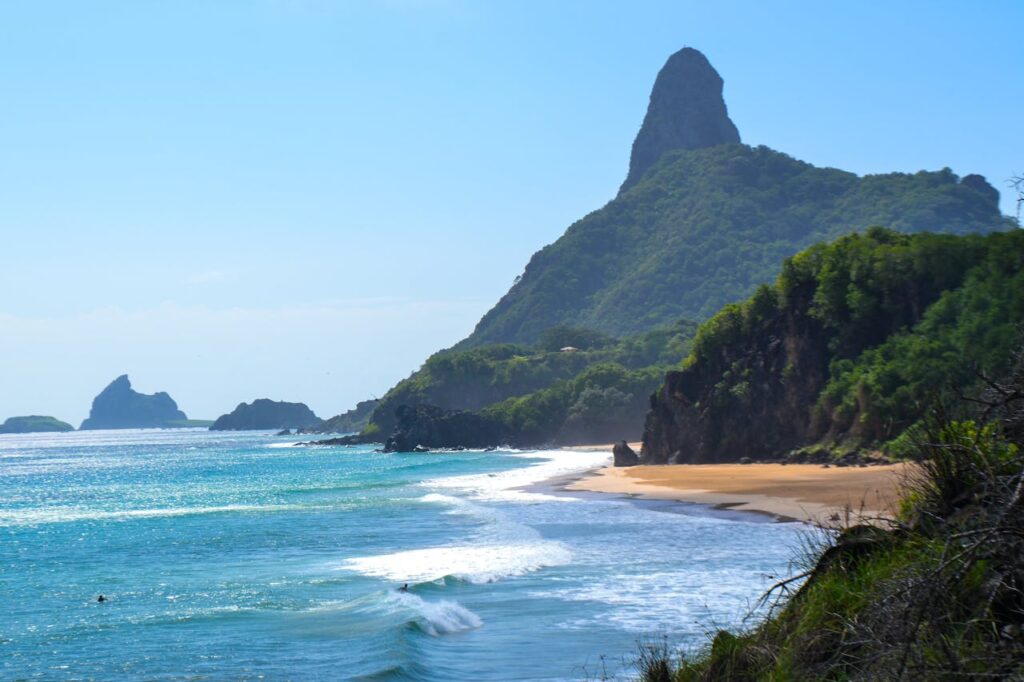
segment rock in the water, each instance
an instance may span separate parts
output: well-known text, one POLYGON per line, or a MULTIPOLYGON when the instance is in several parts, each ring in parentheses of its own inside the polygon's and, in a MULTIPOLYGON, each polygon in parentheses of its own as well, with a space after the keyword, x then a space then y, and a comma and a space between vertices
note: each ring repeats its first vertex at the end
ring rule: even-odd
POLYGON ((394 432, 385 444, 385 452, 414 452, 418 448, 483 448, 502 444, 506 440, 501 423, 471 411, 451 411, 428 405, 401 405, 396 410, 397 424, 394 432))
POLYGON ((624 467, 639 465, 639 457, 635 451, 631 448, 624 439, 615 444, 613 450, 614 466, 619 467, 624 467))
POLYGON ((219 417, 209 429, 214 431, 225 430, 256 430, 304 428, 319 427, 323 421, 315 415, 309 407, 302 403, 294 403, 264 399, 258 399, 250 403, 241 403, 230 413, 219 417))
POLYGON ((643 124, 633 144, 629 172, 620 192, 632 187, 667 151, 697 149, 741 142, 738 130, 729 118, 722 92, 724 82, 702 53, 692 48, 684 48, 670 57, 656 78, 643 124))
POLYGON ((61 432, 74 431, 74 426, 50 416, 29 415, 8 418, 0 427, 0 433, 12 433, 61 432))
POLYGON ((160 392, 150 395, 142 394, 132 390, 128 375, 121 375, 110 384, 94 399, 89 417, 80 426, 80 430, 173 427, 179 425, 187 420, 186 414, 179 410, 174 400, 165 392, 160 392))
POLYGON ((280 431, 275 435, 280 436, 289 436, 293 434, 289 428, 285 428, 280 431))

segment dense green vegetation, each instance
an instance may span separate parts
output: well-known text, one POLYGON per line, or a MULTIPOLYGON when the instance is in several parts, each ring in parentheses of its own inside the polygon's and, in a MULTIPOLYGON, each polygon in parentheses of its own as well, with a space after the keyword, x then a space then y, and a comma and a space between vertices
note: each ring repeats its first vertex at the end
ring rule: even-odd
POLYGON ((645 682, 780 680, 1020 679, 1024 674, 1024 540, 1024 366, 1020 366, 1008 381, 996 383, 978 398, 986 409, 975 418, 958 421, 939 417, 911 449, 921 466, 906 484, 903 509, 897 521, 849 527, 808 556, 809 570, 777 585, 767 597, 782 596, 762 623, 741 635, 720 631, 706 651, 676 660, 664 647, 645 648, 639 661, 645 682))
POLYGON ((879 224, 901 232, 927 231, 962 234, 1008 228, 1008 221, 998 212, 998 193, 978 176, 957 177, 951 170, 860 177, 837 169, 818 168, 767 148, 730 144, 701 149, 669 152, 635 184, 601 209, 572 225, 560 239, 535 254, 514 286, 483 319, 461 348, 508 342, 534 344, 545 330, 564 323, 618 336, 640 332, 680 318, 703 320, 725 305, 751 295, 758 285, 772 281, 783 259, 812 244, 879 224))
POLYGON ((816 444, 852 449, 885 445, 898 452, 900 435, 917 422, 940 395, 978 383, 975 369, 995 374, 1005 371, 1024 319, 1024 231, 962 236, 927 234, 904 235, 878 227, 809 249, 786 261, 774 287, 762 286, 746 303, 729 305, 699 328, 683 370, 668 374, 644 442, 653 450, 667 453, 704 448, 703 458, 729 459, 741 455, 779 456, 794 448, 816 444))
POLYGON ((74 431, 74 426, 50 416, 29 415, 7 418, 0 426, 0 433, 22 433, 45 432, 61 432, 74 431))
POLYGON ((484 409, 481 414, 501 422, 507 433, 514 434, 512 444, 526 447, 546 443, 593 443, 638 437, 648 408, 650 395, 662 381, 666 367, 660 364, 631 370, 615 362, 605 362, 590 366, 575 377, 520 397, 511 398, 484 409))
POLYGON ((388 436, 395 424, 395 409, 400 405, 430 404, 447 409, 474 410, 495 406, 489 413, 509 424, 522 424, 532 434, 540 433, 537 421, 529 415, 541 405, 559 404, 557 412, 547 415, 547 439, 554 437, 560 424, 550 427, 555 413, 572 417, 573 428, 564 433, 581 432, 582 423, 597 417, 596 406, 603 399, 612 412, 625 410, 631 415, 634 430, 639 431, 649 393, 656 387, 666 369, 677 364, 686 356, 696 324, 684 321, 624 339, 616 339, 584 329, 560 326, 547 330, 536 346, 501 344, 463 350, 442 351, 429 358, 421 369, 389 391, 375 407, 367 433, 388 436), (496 404, 509 399, 530 395, 529 400, 496 404))
MULTIPOLYGON (((955 277, 954 272, 972 259, 976 264, 967 271, 961 286, 946 291, 924 313, 919 322, 853 358, 835 360, 830 369, 830 379, 818 404, 821 418, 830 420, 834 432, 851 432, 868 441, 887 441, 915 423, 935 397, 955 386, 966 387, 978 382, 977 371, 996 375, 1006 369, 1010 349, 1018 342, 1024 317, 1024 234, 1018 231, 1007 235, 993 235, 982 244, 969 242, 932 255, 934 268, 946 268, 945 278, 955 277)), ((888 315, 877 298, 869 302, 848 293, 850 300, 863 307, 877 306, 875 314, 888 315)), ((908 267, 902 263, 892 267, 908 267)))

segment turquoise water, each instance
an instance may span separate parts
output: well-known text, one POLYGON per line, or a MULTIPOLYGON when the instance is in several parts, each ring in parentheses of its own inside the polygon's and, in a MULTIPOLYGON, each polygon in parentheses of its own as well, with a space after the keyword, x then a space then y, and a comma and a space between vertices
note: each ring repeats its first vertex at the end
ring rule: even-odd
POLYGON ((0 679, 195 679, 538 680, 597 679, 604 671, 626 676, 638 642, 667 638, 674 646, 701 643, 710 629, 737 624, 768 582, 767 575, 785 573, 803 526, 767 522, 754 515, 716 516, 686 505, 644 504, 610 496, 572 496, 535 484, 605 463, 608 455, 572 452, 408 454, 375 454, 371 448, 297 448, 268 433, 225 434, 194 430, 138 430, 0 437, 0 679))

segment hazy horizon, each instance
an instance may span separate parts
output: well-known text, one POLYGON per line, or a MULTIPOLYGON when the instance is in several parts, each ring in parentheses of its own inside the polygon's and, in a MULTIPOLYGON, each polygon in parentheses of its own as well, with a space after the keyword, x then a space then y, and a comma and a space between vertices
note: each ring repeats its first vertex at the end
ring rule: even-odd
POLYGON ((1015 210, 1006 180, 1024 169, 1016 128, 1024 97, 1011 79, 1024 63, 1017 43, 1024 6, 1006 1, 968 8, 920 2, 891 7, 846 7, 797 2, 780 9, 749 3, 716 4, 649 2, 624 8, 612 3, 472 3, 455 0, 389 0, 348 4, 268 1, 258 2, 149 4, 44 2, 0 8, 0 83, 6 104, 0 112, 0 213, 5 257, 0 304, 0 416, 49 414, 78 426, 98 391, 125 372, 137 391, 167 391, 190 417, 211 419, 257 397, 304 402, 325 418, 385 391, 431 354, 460 340, 509 287, 534 252, 559 237, 571 223, 610 201, 624 177, 652 82, 667 57, 684 45, 701 49, 725 80, 725 99, 744 143, 766 145, 805 161, 863 174, 951 167, 957 174, 981 173, 1001 192, 1003 212, 1015 210))

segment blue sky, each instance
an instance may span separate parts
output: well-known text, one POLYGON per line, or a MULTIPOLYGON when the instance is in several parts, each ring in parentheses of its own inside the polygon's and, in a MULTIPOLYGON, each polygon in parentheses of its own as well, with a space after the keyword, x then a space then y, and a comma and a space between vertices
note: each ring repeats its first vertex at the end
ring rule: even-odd
POLYGON ((140 391, 168 390, 190 416, 212 418, 256 397, 304 401, 325 417, 386 389, 434 351, 458 341, 511 284, 532 253, 612 197, 623 178, 655 75, 668 55, 687 44, 703 51, 724 78, 728 109, 745 143, 768 145, 810 162, 862 173, 950 168, 960 174, 983 173, 1002 193, 1005 212, 1013 210, 1006 179, 1024 170, 1021 134, 1024 2, 601 2, 425 0, 177 2, 50 2, 0 3, 0 415, 48 413, 78 424, 96 392, 126 371, 140 391))

